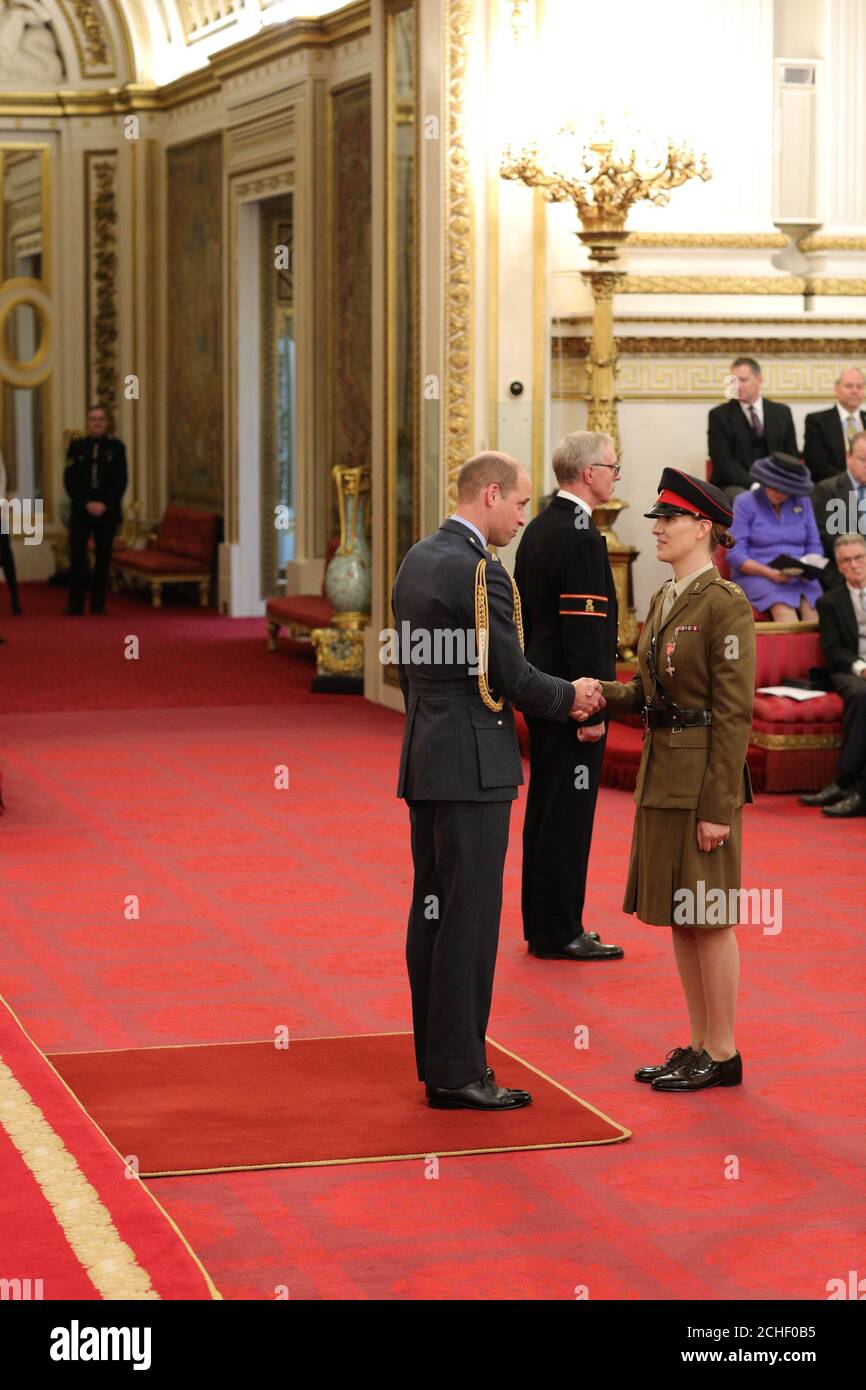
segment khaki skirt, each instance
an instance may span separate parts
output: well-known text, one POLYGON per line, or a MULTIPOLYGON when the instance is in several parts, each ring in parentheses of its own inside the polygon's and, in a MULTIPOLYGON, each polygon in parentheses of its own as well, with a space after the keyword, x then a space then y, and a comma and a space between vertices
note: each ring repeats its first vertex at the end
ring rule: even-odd
POLYGON ((660 809, 637 807, 623 911, 636 914, 640 920, 649 924, 695 926, 709 928, 736 924, 739 915, 736 890, 740 889, 742 808, 735 809, 727 844, 709 852, 699 851, 696 835, 697 814, 695 809, 660 809))

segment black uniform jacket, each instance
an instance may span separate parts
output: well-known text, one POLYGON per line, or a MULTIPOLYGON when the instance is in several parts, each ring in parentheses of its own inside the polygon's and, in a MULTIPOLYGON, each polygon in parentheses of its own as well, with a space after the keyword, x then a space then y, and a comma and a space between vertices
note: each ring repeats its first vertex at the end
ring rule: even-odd
POLYGON ((392 601, 400 644, 400 679, 407 711, 402 748, 397 795, 412 800, 502 801, 514 799, 523 776, 511 702, 527 714, 564 722, 573 704, 574 690, 570 681, 539 672, 523 656, 513 618, 513 591, 509 574, 467 527, 450 518, 435 533, 415 544, 405 557, 395 580, 392 601), (485 559, 489 622, 488 680, 492 693, 506 699, 500 712, 489 709, 479 694, 475 645, 475 591, 477 566, 485 559))
MULTIPOLYGON (((617 599, 606 542, 584 508, 566 498, 555 496, 546 508, 527 525, 518 549, 514 573, 522 599, 527 658, 542 671, 565 677, 589 676, 612 680, 615 676, 617 636, 617 599)), ((591 723, 603 721, 604 712, 587 720, 591 723)))
POLYGON ((127 462, 124 443, 118 438, 109 436, 77 438, 71 441, 68 451, 64 482, 74 510, 81 510, 91 501, 105 503, 107 515, 117 521, 121 515, 121 503, 128 484, 127 462), (94 452, 95 456, 95 486, 94 481, 94 452))

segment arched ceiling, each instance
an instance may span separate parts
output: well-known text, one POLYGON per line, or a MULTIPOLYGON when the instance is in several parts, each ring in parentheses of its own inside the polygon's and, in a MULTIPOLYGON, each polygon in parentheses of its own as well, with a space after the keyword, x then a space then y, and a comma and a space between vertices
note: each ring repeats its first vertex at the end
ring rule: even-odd
POLYGON ((7 93, 91 89, 135 83, 161 86, 206 65, 211 54, 251 37, 267 26, 282 23, 301 15, 312 18, 341 9, 343 4, 320 0, 195 0, 0 0, 0 91, 7 93))

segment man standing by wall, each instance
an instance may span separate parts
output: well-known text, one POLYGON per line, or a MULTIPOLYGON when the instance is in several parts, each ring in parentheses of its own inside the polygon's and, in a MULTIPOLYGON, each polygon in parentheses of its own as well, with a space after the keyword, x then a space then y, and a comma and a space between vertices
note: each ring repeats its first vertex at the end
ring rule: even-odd
POLYGON ((120 439, 108 435, 108 413, 101 405, 94 405, 87 413, 87 437, 73 440, 69 446, 64 481, 71 503, 70 526, 70 561, 71 569, 68 614, 79 615, 83 613, 87 579, 87 549, 90 536, 94 537, 94 564, 91 592, 91 613, 105 613, 105 593, 114 537, 121 518, 121 506, 128 480, 125 447, 120 439))
MULTIPOLYGON (((609 498, 620 470, 610 435, 578 431, 564 437, 553 453, 553 468, 560 489, 547 508, 528 524, 517 553, 515 575, 522 602, 528 661, 550 675, 566 677, 569 672, 583 672, 603 680, 616 679, 617 599, 606 543, 592 520, 592 509, 609 498)), ((530 738, 530 779, 524 828, 522 900, 524 931, 530 953, 545 958, 588 960, 622 958, 622 947, 602 944, 595 933, 585 933, 582 921, 588 863, 606 729, 601 713, 580 726, 537 719, 527 715, 530 738)))

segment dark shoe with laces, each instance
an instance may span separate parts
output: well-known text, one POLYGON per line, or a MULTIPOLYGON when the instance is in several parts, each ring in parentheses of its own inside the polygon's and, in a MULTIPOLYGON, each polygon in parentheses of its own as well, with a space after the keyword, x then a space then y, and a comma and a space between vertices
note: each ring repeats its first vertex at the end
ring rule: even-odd
POLYGON ((664 1063, 656 1065, 645 1066, 637 1069, 634 1074, 636 1080, 649 1083, 659 1076, 668 1074, 691 1062, 697 1055, 690 1046, 673 1048, 667 1055, 664 1063))
POLYGON ((716 1062, 704 1048, 698 1057, 675 1072, 667 1073, 655 1079, 652 1083, 652 1088, 657 1091, 695 1091, 717 1086, 733 1086, 742 1084, 742 1060, 738 1051, 729 1059, 716 1062))
POLYGON ((492 1082, 485 1076, 462 1087, 453 1089, 427 1086, 426 1091, 428 1105, 432 1108, 468 1108, 487 1111, 516 1109, 531 1103, 532 1097, 528 1092, 500 1087, 492 1082))
POLYGON ((549 951, 539 950, 529 943, 528 952, 540 959, 593 960, 616 959, 623 959, 624 952, 620 946, 600 942, 597 933, 583 933, 559 950, 549 951))
POLYGON ((846 792, 844 798, 822 808, 822 814, 828 817, 839 818, 857 817, 866 815, 866 798, 857 790, 846 792))
POLYGON ((835 804, 847 796, 850 789, 841 788, 836 782, 832 782, 817 792, 801 795, 797 800, 804 805, 814 807, 821 807, 835 804))

